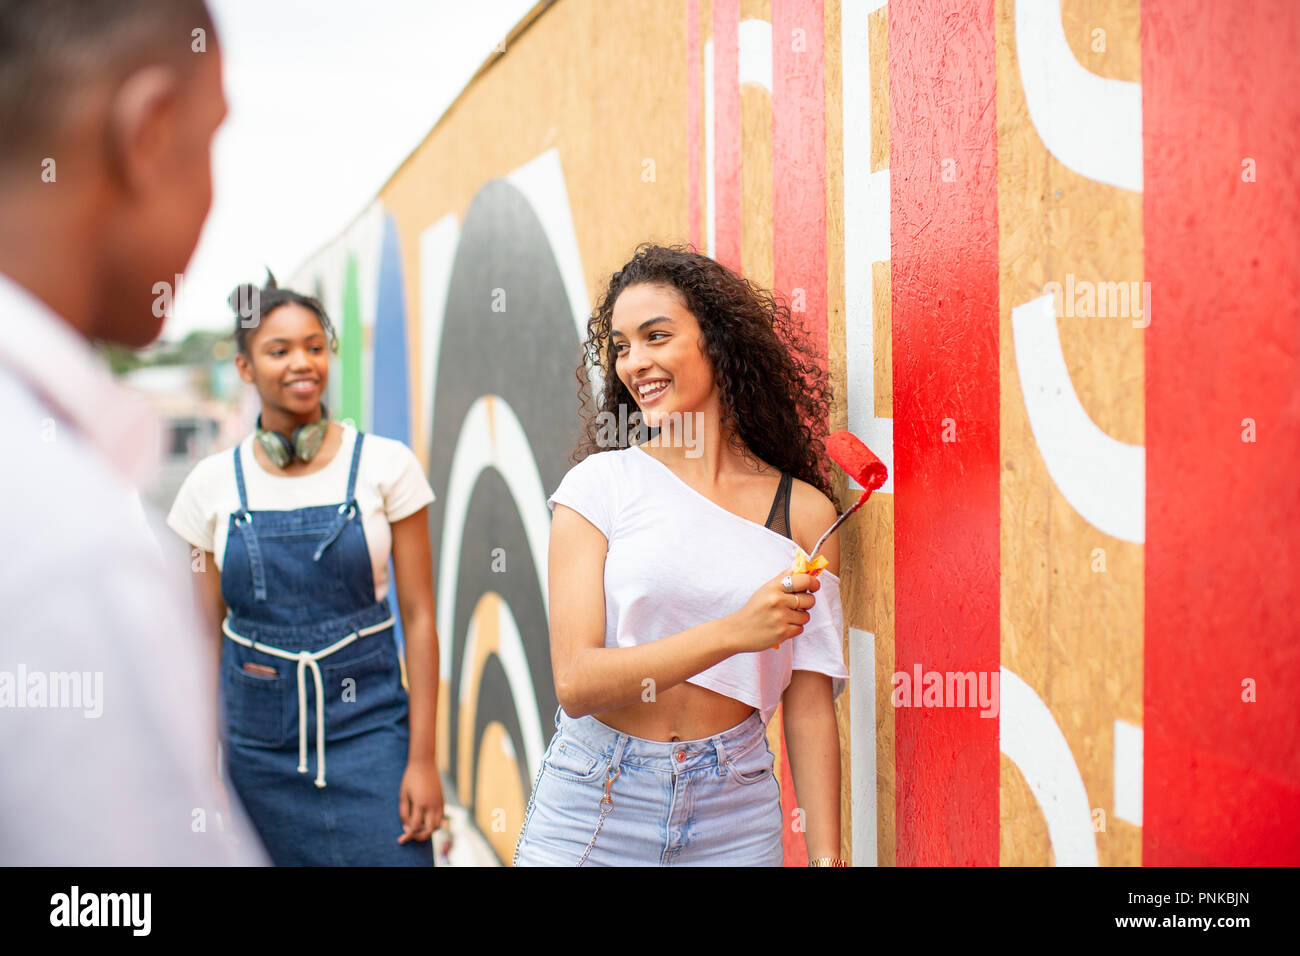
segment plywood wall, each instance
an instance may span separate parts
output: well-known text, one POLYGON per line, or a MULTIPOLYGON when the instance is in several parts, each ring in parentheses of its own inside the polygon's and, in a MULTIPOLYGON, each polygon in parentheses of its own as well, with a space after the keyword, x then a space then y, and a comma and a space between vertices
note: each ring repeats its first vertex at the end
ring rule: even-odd
MULTIPOLYGON (((889 464, 892 479, 841 532, 845 654, 853 679, 838 703, 843 755, 843 853, 859 865, 1300 862, 1300 717, 1287 696, 1300 679, 1296 527, 1300 525, 1300 283, 1299 127, 1290 54, 1300 37, 1297 7, 1275 0, 1244 23, 1207 0, 1178 8, 1135 0, 561 0, 534 8, 352 227, 326 245, 294 278, 343 318, 342 404, 364 427, 408 441, 425 463, 438 500, 431 509, 442 667, 439 750, 443 768, 501 858, 508 861, 556 711, 545 622, 546 497, 563 476, 578 428, 574 370, 586 319, 602 287, 639 241, 690 242, 764 286, 799 295, 835 391, 829 427, 853 429, 889 464), (993 702, 953 700, 954 675, 969 675, 993 702)), ((789 830, 786 862, 804 862, 802 834, 789 830)), ((797 801, 783 760, 783 800, 797 801)), ((768 730, 781 755, 780 718, 768 730)))

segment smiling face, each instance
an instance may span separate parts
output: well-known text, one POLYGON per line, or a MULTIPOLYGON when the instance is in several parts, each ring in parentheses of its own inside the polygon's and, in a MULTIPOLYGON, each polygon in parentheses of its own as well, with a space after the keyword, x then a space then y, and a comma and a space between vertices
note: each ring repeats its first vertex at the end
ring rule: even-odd
POLYGON ((699 324, 674 287, 658 284, 638 284, 626 288, 615 301, 611 318, 611 339, 615 353, 615 372, 637 402, 648 425, 659 428, 659 421, 670 412, 701 412, 718 406, 719 396, 713 365, 704 351, 704 338, 699 324), (652 384, 652 391, 642 392, 642 384, 652 384))
POLYGON ((320 319, 313 311, 294 303, 285 303, 262 317, 259 326, 247 340, 248 356, 241 353, 236 356, 236 365, 243 380, 254 385, 260 395, 267 428, 273 427, 272 420, 282 415, 294 419, 310 420, 320 404, 328 378, 328 343, 320 319))

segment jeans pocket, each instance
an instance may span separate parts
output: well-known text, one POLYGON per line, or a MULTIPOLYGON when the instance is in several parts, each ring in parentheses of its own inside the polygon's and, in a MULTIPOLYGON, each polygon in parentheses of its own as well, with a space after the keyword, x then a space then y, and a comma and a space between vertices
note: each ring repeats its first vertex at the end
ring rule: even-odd
POLYGON ((751 785, 773 777, 775 759, 764 737, 746 750, 728 758, 727 765, 728 776, 735 782, 744 785, 751 785))
POLYGON ((289 678, 282 675, 274 677, 257 677, 230 666, 224 668, 223 690, 226 734, 233 742, 273 748, 282 746, 288 739, 290 732, 286 702, 289 678))
POLYGON ((600 778, 609 760, 571 737, 558 734, 544 760, 545 769, 555 775, 572 781, 585 783, 594 781, 600 778))
POLYGON ((408 706, 407 695, 400 682, 400 672, 390 633, 386 632, 363 640, 376 640, 377 646, 350 659, 337 661, 328 656, 320 662, 325 699, 327 739, 343 739, 404 718, 408 706))

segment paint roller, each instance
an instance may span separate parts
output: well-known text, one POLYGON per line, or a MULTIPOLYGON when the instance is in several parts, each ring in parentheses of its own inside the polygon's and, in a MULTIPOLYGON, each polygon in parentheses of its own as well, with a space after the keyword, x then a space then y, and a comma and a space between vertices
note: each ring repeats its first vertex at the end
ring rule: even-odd
POLYGON ((795 573, 805 573, 816 577, 829 563, 826 558, 818 553, 825 541, 843 522, 866 502, 873 491, 882 486, 888 475, 887 469, 877 456, 858 438, 847 430, 838 430, 828 435, 824 443, 828 455, 837 464, 865 490, 851 507, 839 515, 836 520, 817 541, 810 557, 796 544, 796 557, 791 570, 795 573))

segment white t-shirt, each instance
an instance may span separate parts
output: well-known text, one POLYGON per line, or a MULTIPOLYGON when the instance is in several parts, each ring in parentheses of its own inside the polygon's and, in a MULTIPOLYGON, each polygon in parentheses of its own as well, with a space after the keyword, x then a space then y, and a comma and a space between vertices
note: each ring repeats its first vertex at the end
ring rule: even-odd
MULTIPOLYGON (((580 513, 604 534, 608 543, 604 573, 606 616, 605 647, 630 647, 665 637, 739 610, 762 584, 793 564, 797 546, 793 540, 769 528, 732 513, 690 487, 667 466, 637 446, 593 453, 570 469, 546 503, 551 510, 560 503, 580 513)), ((687 681, 758 708, 765 724, 774 712, 794 670, 816 671, 832 677, 833 695, 839 697, 848 676, 843 660, 840 579, 823 569, 810 618, 800 635, 774 649, 735 654, 687 681)))
MULTIPOLYGON (((399 441, 367 433, 362 446, 355 491, 373 569, 377 601, 385 599, 389 588, 387 568, 391 549, 391 524, 409 516, 434 501, 435 496, 414 453, 399 441)), ((219 569, 223 566, 230 515, 240 510, 232 450, 228 448, 199 461, 180 487, 166 523, 191 545, 212 552, 219 569)), ((255 460, 253 448, 254 434, 250 433, 239 445, 249 510, 287 510, 344 502, 357 429, 342 423, 344 431, 339 448, 325 468, 307 475, 289 476, 270 474, 255 460)))

